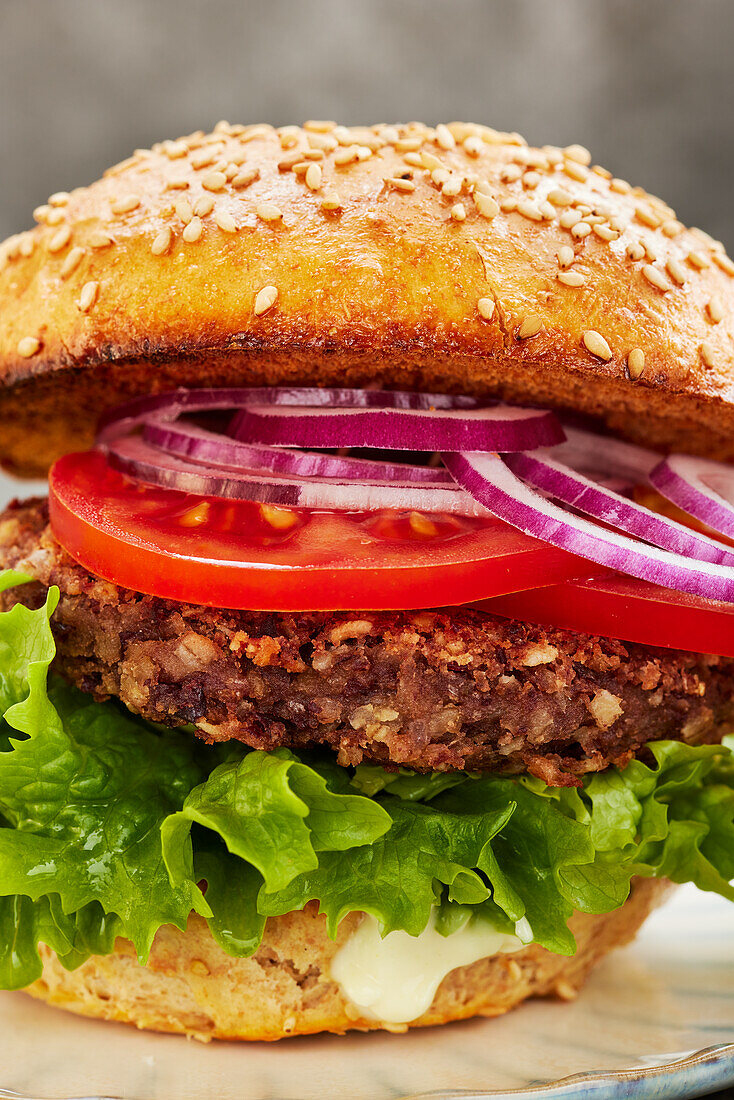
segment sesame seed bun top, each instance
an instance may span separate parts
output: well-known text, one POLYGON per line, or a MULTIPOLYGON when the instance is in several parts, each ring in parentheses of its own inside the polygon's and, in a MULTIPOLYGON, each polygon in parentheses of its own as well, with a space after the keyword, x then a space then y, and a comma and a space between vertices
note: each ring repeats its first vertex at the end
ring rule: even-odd
POLYGON ((99 412, 128 396, 180 385, 335 383, 488 393, 592 414, 622 435, 648 445, 734 459, 734 265, 720 244, 698 229, 685 229, 665 203, 594 165, 582 147, 530 149, 519 136, 463 123, 352 128, 312 121, 301 128, 218 124, 212 134, 197 133, 138 152, 89 187, 54 195, 34 213, 39 225, 0 246, 0 463, 23 475, 43 473, 58 454, 88 445, 99 412))

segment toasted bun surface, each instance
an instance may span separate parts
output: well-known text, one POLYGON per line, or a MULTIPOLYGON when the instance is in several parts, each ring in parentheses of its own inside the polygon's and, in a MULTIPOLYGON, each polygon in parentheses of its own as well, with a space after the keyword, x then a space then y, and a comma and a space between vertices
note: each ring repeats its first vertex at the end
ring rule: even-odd
MULTIPOLYGON (((326 936, 324 920, 311 904, 303 911, 268 920, 262 945, 250 959, 232 959, 217 946, 202 918, 192 917, 185 933, 168 926, 158 932, 147 967, 139 966, 131 944, 120 939, 112 956, 91 958, 74 972, 65 971, 49 948, 43 948, 44 976, 27 989, 31 995, 79 1014, 132 1024, 145 1029, 183 1033, 199 1039, 269 1040, 324 1031, 371 1030, 386 1026, 364 1017, 346 1001, 328 973, 331 958, 361 918, 352 913, 341 923, 336 943, 326 936)), ((592 967, 612 949, 631 940, 655 904, 659 904, 671 885, 664 880, 638 880, 625 906, 607 915, 595 916, 575 914, 569 923, 578 943, 578 953, 570 959, 533 946, 510 955, 498 955, 455 970, 444 979, 429 1010, 409 1026, 431 1026, 479 1015, 499 1016, 527 998, 555 994, 566 999, 574 996, 592 967)), ((401 1025, 389 1025, 388 1030, 408 1030, 401 1025)))
POLYGON ((98 413, 128 396, 178 385, 310 383, 367 384, 484 393, 582 411, 603 419, 614 431, 653 446, 734 459, 734 267, 721 246, 699 230, 685 230, 665 203, 589 164, 589 154, 579 147, 531 149, 519 137, 468 124, 387 126, 351 130, 326 122, 281 128, 219 124, 211 134, 199 133, 137 153, 91 186, 55 196, 35 212, 40 225, 2 245, 0 356, 1 463, 21 474, 41 474, 59 453, 88 446, 98 413))

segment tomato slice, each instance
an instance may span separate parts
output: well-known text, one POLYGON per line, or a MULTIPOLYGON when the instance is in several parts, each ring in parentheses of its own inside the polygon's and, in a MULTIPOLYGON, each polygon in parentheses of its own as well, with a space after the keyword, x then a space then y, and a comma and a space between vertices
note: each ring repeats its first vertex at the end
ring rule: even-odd
POLYGON ((582 559, 525 535, 495 519, 394 512, 334 512, 272 508, 255 503, 204 497, 143 485, 112 469, 99 451, 70 454, 56 462, 49 476, 51 525, 58 540, 77 561, 98 576, 128 588, 171 599, 226 608, 282 611, 422 608, 463 603, 587 575, 589 566, 582 559))
POLYGON ((672 590, 630 577, 608 576, 571 580, 562 584, 548 586, 533 592, 518 592, 482 602, 481 608, 494 614, 656 646, 734 657, 734 605, 705 599, 672 590))

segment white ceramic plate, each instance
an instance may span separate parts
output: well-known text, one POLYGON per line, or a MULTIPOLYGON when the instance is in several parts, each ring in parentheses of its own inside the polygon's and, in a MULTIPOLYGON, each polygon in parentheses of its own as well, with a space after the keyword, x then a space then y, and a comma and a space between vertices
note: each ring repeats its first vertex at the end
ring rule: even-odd
POLYGON ((734 1083, 734 906, 686 887, 649 920, 635 944, 610 956, 593 975, 576 1003, 533 1002, 500 1019, 472 1021, 398 1036, 382 1034, 290 1040, 275 1044, 200 1044, 74 1017, 36 1002, 22 994, 0 993, 0 1097, 19 1096, 35 1100, 111 1097, 138 1100, 374 1100, 481 1098, 613 1100, 696 1096, 734 1083))

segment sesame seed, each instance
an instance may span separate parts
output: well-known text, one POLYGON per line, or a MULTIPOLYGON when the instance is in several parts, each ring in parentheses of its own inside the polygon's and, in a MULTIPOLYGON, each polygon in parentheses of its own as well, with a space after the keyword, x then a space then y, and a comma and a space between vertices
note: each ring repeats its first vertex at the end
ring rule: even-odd
POLYGON ((194 169, 199 170, 212 164, 215 159, 215 152, 210 148, 208 149, 203 149, 197 152, 193 153, 190 159, 190 163, 194 169))
POLYGON ((216 192, 223 190, 227 181, 226 176, 223 172, 217 171, 213 171, 206 174, 201 181, 202 187, 209 191, 216 192))
POLYGON ((78 303, 78 307, 81 312, 88 312, 96 302, 99 290, 99 283, 95 281, 88 281, 82 288, 78 303))
POLYGON ((186 190, 189 186, 189 181, 183 177, 176 177, 168 180, 166 184, 166 190, 186 190))
POLYGON ((588 173, 587 169, 582 165, 573 160, 566 160, 563 167, 563 171, 571 178, 579 182, 583 182, 587 180, 588 173))
POLYGON ((191 204, 187 200, 183 199, 176 202, 174 208, 177 215, 184 225, 188 225, 194 216, 191 204))
POLYGON ((90 235, 88 243, 91 248, 97 250, 109 247, 113 242, 113 238, 101 231, 96 231, 90 235))
POLYGON ((33 217, 38 223, 45 221, 47 216, 51 209, 46 203, 35 208, 33 212, 33 217))
POLYGON ((618 178, 613 178, 610 182, 610 190, 620 194, 626 194, 630 193, 632 189, 630 184, 626 181, 618 178))
POLYGON ((22 238, 20 242, 19 249, 20 254, 26 258, 30 257, 33 253, 35 246, 35 238, 27 232, 22 238))
POLYGON ((714 367, 715 355, 713 346, 709 341, 704 341, 700 347, 701 356, 705 366, 710 368, 714 367))
POLYGON ((649 207, 641 206, 635 207, 635 215, 638 221, 651 228, 656 228, 660 226, 662 220, 656 212, 649 207))
POLYGON ((65 258, 61 268, 61 278, 66 279, 74 272, 79 265, 84 255, 84 250, 79 247, 74 247, 69 252, 65 258))
POLYGON ((64 209, 56 208, 49 208, 45 219, 47 226, 55 226, 60 224, 66 219, 66 212, 64 209))
POLYGON ((182 141, 169 141, 164 144, 163 152, 171 159, 176 159, 187 155, 188 151, 186 144, 182 141))
POLYGON ((350 145, 346 147, 338 149, 334 154, 333 163, 338 166, 344 166, 352 163, 357 160, 358 154, 358 147, 355 145, 350 145))
POLYGON ((687 257, 688 262, 693 266, 699 270, 704 269, 710 266, 708 259, 700 253, 696 251, 690 251, 687 257))
POLYGON ((581 215, 576 209, 567 209, 569 210, 564 210, 559 219, 559 223, 562 228, 569 229, 576 225, 581 219, 581 215))
POLYGON ((598 175, 607 180, 611 180, 612 176, 611 172, 602 166, 598 165, 594 165, 591 170, 594 174, 598 175))
POLYGON ((577 144, 567 146, 563 150, 563 154, 566 159, 584 166, 589 166, 591 159, 591 153, 584 147, 577 144))
POLYGON ((517 207, 517 199, 511 196, 509 196, 501 200, 500 205, 501 210, 506 213, 514 212, 517 207))
POLYGON ((598 224, 593 227, 594 233, 601 239, 610 242, 618 239, 619 233, 608 225, 602 224, 598 224))
POLYGON ((254 308, 254 312, 256 316, 260 316, 269 310, 276 302, 278 295, 278 291, 276 287, 271 285, 267 285, 258 292, 255 299, 254 308))
POLYGON ((313 191, 317 191, 321 187, 322 177, 322 171, 321 166, 317 163, 310 163, 305 174, 305 181, 308 188, 313 191))
POLYGON ((657 245, 648 240, 649 241, 643 242, 645 253, 650 262, 654 262, 658 259, 660 254, 657 245))
POLYGON ((520 179, 522 175, 522 170, 520 166, 515 164, 508 164, 503 169, 500 175, 501 180, 504 182, 514 182, 520 179))
POLYGON ((596 357, 604 361, 609 361, 612 357, 612 352, 607 342, 601 334, 594 330, 588 330, 584 332, 582 337, 584 345, 589 352, 596 357))
POLYGON ((199 198, 194 205, 193 209, 193 213, 201 218, 207 216, 213 211, 215 199, 210 195, 206 195, 199 198))
POLYGON ((451 207, 451 219, 458 221, 464 221, 466 218, 466 210, 463 203, 458 203, 451 207))
POLYGON ((189 243, 193 243, 199 240, 202 234, 203 226, 201 219, 197 216, 193 216, 191 220, 185 227, 182 234, 183 240, 189 243))
POLYGON ((477 209, 480 215, 488 219, 494 218, 499 212, 499 205, 493 197, 482 192, 474 192, 474 201, 477 209))
POLYGON ((548 201, 557 206, 564 207, 570 205, 572 201, 572 196, 565 190, 561 188, 555 188, 550 191, 547 197, 548 201))
POLYGON ((16 350, 19 355, 24 358, 29 358, 33 356, 40 350, 41 344, 39 340, 35 337, 27 336, 18 341, 16 350))
POLYGON ((279 207, 270 202, 263 202, 256 205, 256 215, 262 220, 268 222, 274 222, 282 219, 283 215, 279 207))
POLYGON ((718 297, 713 297, 707 304, 706 310, 709 318, 713 324, 717 324, 723 319, 724 313, 723 305, 718 297))
POLYGON ((642 274, 649 283, 658 289, 664 292, 671 288, 664 274, 659 269, 654 267, 650 264, 645 264, 642 269, 642 274))
POLYGON ((560 271, 557 276, 558 280, 563 284, 570 287, 577 288, 585 284, 586 280, 584 275, 578 272, 572 271, 560 271))
POLYGON ((431 174, 432 181, 437 187, 442 187, 451 179, 451 174, 444 166, 433 170, 431 174))
POLYGON ((626 247, 626 254, 632 261, 638 261, 644 258, 645 254, 645 249, 639 241, 631 241, 626 247))
POLYGON ((495 308, 495 304, 492 298, 485 297, 478 299, 477 304, 478 311, 484 320, 491 320, 494 314, 495 308))
POLYGON ((633 380, 639 378, 643 372, 645 365, 645 355, 643 350, 638 347, 630 351, 627 361, 629 377, 633 380))
POLYGON ((661 227, 663 234, 670 238, 677 236, 683 229, 683 227, 681 223, 675 219, 668 219, 663 223, 661 227))
POLYGON ((166 253, 170 247, 172 240, 172 231, 170 227, 163 227, 152 242, 151 249, 152 254, 157 256, 166 253))
POLYGON ((289 154, 278 162, 278 168, 280 172, 284 172, 292 170, 296 164, 303 159, 302 151, 298 150, 289 154))
POLYGON ((331 191, 326 193, 322 199, 321 204, 322 209, 329 211, 340 209, 342 204, 338 194, 336 191, 331 191))
POLYGON ((530 338, 538 334, 542 327, 542 322, 539 314, 528 314, 522 321, 517 331, 517 338, 521 340, 530 338))
POLYGON ((258 179, 260 174, 258 169, 253 168, 244 171, 235 176, 231 182, 233 188, 240 189, 247 187, 257 179, 258 179))
POLYGON ((423 167, 431 171, 437 169, 445 167, 442 162, 437 156, 430 152, 423 149, 420 153, 420 159, 423 167))
POLYGON ((544 220, 550 221, 554 219, 556 212, 553 206, 548 201, 544 201, 539 204, 539 209, 544 220))
POLYGON ((336 122, 329 120, 310 120, 303 123, 304 130, 320 133, 329 133, 335 129, 337 125, 336 122))
POLYGON ((484 144, 480 138, 476 136, 468 136, 463 143, 463 148, 468 155, 472 157, 478 157, 482 151, 483 145, 484 144))
POLYGON ((70 196, 68 192, 60 191, 51 195, 48 200, 48 204, 52 206, 64 206, 68 203, 70 196))
POLYGON ((605 221, 604 217, 599 214, 594 214, 590 212, 585 214, 584 220, 592 227, 596 225, 601 224, 605 221))
POLYGON ((403 159, 405 163, 412 167, 423 167, 422 159, 419 153, 415 152, 409 152, 404 155, 403 159))
POLYGON ((396 151, 403 153, 406 152, 414 152, 418 151, 423 143, 421 138, 400 138, 394 143, 396 151))
POLYGON ((306 133, 308 143, 311 148, 317 148, 326 152, 330 152, 336 149, 339 143, 331 134, 306 133))
POLYGON ((520 200, 517 204, 517 212, 522 216, 530 220, 537 221, 543 220, 543 216, 537 204, 530 200, 520 200))
POLYGON ((438 124, 436 128, 435 135, 437 144, 445 150, 451 150, 455 148, 456 143, 453 135, 445 124, 438 124))
POLYGON ((561 268, 567 268, 573 263, 575 256, 573 248, 567 245, 563 245, 558 251, 557 256, 558 263, 561 268))
POLYGON ((384 182, 391 188, 400 192, 409 193, 415 191, 416 184, 412 180, 404 179, 400 177, 387 177, 384 182))
POLYGON ((524 174, 522 181, 523 187, 531 190, 538 186, 541 180, 541 177, 539 173, 535 171, 529 171, 524 174))
POLYGON ((678 260, 671 258, 666 263, 666 270, 670 278, 678 285, 683 285, 686 280, 686 272, 682 265, 678 260))
POLYGON ((457 177, 452 177, 443 184, 441 189, 442 193, 445 197, 456 197, 461 193, 463 182, 461 178, 457 177))
POLYGON ((115 215, 120 215, 128 213, 136 209, 140 204, 140 199, 132 194, 118 199, 113 200, 110 204, 111 212, 115 215))
POLYGON ((480 193, 493 197, 493 190, 488 180, 484 179, 476 179, 474 186, 474 191, 480 193))
POLYGON ((730 275, 734 275, 734 262, 724 252, 714 251, 712 255, 713 261, 721 270, 730 275))
POLYGON ((214 220, 217 226, 225 233, 236 233, 236 224, 232 215, 225 211, 217 211, 214 216, 214 220))
POLYGON ((71 227, 66 223, 50 238, 47 244, 48 252, 55 253, 66 247, 70 240, 72 234, 71 227))
POLYGON ((582 219, 581 221, 576 222, 571 229, 571 235, 578 239, 583 239, 589 235, 592 231, 592 226, 582 219))

